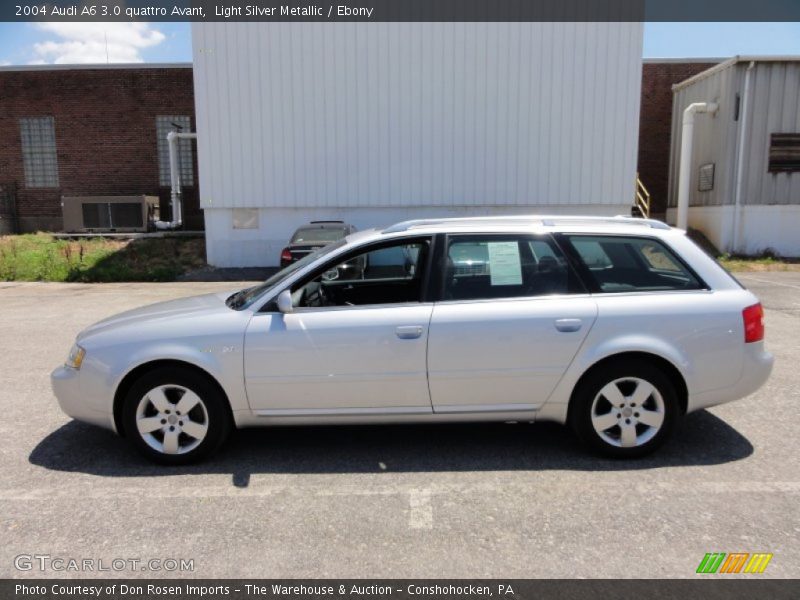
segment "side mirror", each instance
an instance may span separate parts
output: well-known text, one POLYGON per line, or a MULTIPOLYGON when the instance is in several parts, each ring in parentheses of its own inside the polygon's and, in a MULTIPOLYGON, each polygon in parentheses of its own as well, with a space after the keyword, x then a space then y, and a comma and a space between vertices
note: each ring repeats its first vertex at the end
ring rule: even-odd
POLYGON ((277 297, 276 302, 278 309, 281 313, 287 314, 293 312, 293 303, 291 291, 287 289, 282 291, 277 297))

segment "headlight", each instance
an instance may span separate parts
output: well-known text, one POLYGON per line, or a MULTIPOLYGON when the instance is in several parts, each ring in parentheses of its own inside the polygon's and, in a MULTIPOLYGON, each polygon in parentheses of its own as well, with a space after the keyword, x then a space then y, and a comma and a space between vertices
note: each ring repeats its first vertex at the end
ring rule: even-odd
POLYGON ((81 347, 77 343, 72 346, 67 359, 65 363, 66 366, 75 369, 80 369, 82 363, 85 356, 85 349, 81 347))

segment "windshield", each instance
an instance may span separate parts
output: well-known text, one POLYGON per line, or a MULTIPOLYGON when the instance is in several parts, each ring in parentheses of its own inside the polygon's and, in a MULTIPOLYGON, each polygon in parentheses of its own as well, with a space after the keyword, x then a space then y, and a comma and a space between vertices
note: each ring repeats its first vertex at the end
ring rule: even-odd
POLYGON ((291 243, 315 242, 331 242, 339 239, 345 236, 345 232, 344 228, 308 228, 297 230, 292 238, 291 243))
POLYGON ((281 283, 294 273, 323 256, 345 245, 347 240, 342 238, 337 241, 315 250, 296 262, 277 272, 261 284, 240 291, 227 298, 226 303, 228 307, 237 310, 241 310, 248 307, 260 296, 269 289, 281 283))

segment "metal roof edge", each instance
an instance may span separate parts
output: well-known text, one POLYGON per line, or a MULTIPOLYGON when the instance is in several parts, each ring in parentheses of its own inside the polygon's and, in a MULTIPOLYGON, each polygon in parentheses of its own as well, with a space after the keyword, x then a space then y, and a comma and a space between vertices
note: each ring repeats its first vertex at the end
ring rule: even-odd
POLYGON ((800 62, 800 55, 736 55, 693 76, 672 86, 672 92, 674 93, 683 89, 718 72, 722 71, 739 63, 750 62, 800 62))
POLYGON ((53 71, 78 70, 121 70, 162 69, 193 68, 193 63, 189 62, 182 62, 178 63, 113 63, 61 64, 29 65, 10 65, 0 66, 0 72, 53 71))
POLYGON ((649 57, 651 58, 645 57, 643 60, 643 64, 685 64, 708 63, 720 63, 728 59, 725 57, 649 57))

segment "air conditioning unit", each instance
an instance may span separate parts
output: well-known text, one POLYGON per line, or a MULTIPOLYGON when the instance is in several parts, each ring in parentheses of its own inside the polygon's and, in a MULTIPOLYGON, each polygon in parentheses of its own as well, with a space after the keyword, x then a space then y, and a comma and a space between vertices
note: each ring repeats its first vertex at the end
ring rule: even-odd
POLYGON ((145 232, 153 228, 153 223, 160 218, 158 196, 62 196, 63 227, 66 232, 78 232, 82 233, 145 232))

